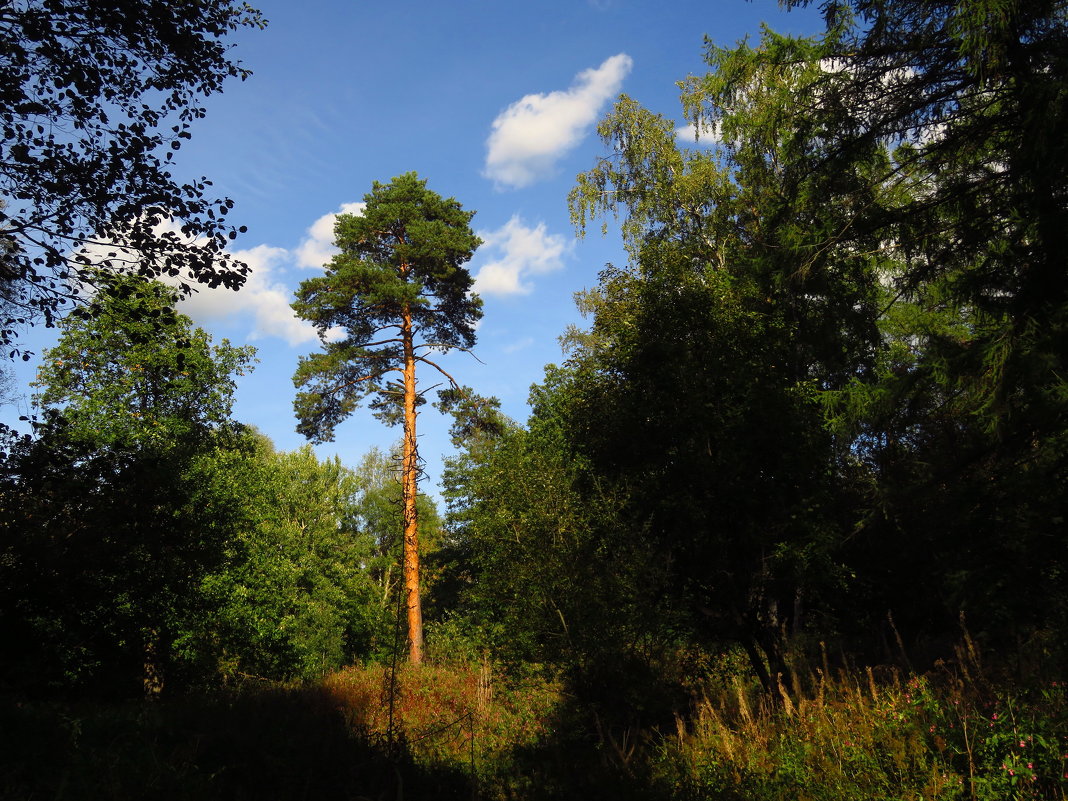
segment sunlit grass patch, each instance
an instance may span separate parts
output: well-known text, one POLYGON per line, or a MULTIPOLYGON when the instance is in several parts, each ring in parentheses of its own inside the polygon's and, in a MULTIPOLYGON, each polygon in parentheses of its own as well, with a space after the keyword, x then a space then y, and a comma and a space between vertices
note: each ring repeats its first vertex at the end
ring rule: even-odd
POLYGON ((1068 695, 1062 682, 1036 690, 1009 689, 955 673, 905 676, 893 671, 884 672, 879 679, 871 670, 830 675, 816 673, 808 691, 785 693, 773 700, 761 695, 740 679, 731 689, 707 695, 689 721, 679 721, 677 734, 663 743, 661 779, 681 798, 744 799, 748 801, 833 801, 971 799, 978 801, 1068 798, 1068 695))
POLYGON ((532 746, 551 733, 550 721, 559 699, 559 687, 553 682, 529 679, 522 682, 508 681, 495 677, 489 664, 463 666, 399 665, 394 678, 383 665, 355 666, 333 674, 324 679, 323 687, 341 707, 353 731, 377 741, 403 743, 417 761, 469 766, 481 773, 488 763, 501 760, 512 749, 532 746))

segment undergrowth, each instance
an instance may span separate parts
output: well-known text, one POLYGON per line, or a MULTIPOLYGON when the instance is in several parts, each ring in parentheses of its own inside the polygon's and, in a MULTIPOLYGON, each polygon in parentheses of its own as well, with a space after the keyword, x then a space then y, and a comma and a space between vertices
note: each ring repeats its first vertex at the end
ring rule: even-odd
POLYGON ((1058 680, 1027 687, 988 681, 976 667, 963 660, 925 675, 904 675, 895 670, 838 672, 816 670, 788 691, 780 685, 778 696, 769 699, 743 678, 703 698, 689 720, 679 720, 676 733, 664 739, 659 756, 658 782, 666 794, 678 799, 734 799, 748 801, 866 801, 870 799, 1004 801, 1031 799, 1068 800, 1068 687, 1058 680))
POLYGON ((350 667, 328 677, 322 686, 342 709, 351 730, 388 751, 402 749, 415 764, 429 770, 444 768, 466 772, 474 780, 483 796, 509 795, 510 775, 518 770, 514 757, 518 752, 535 748, 555 735, 553 721, 560 694, 557 683, 528 677, 521 681, 495 676, 488 662, 469 666, 401 666, 396 673, 392 707, 390 703, 391 673, 380 666, 350 667))
POLYGON ((987 678, 976 662, 961 661, 920 676, 892 670, 799 671, 771 699, 743 674, 689 685, 700 689, 692 711, 679 717, 672 731, 650 728, 630 735, 633 746, 590 724, 579 700, 559 684, 527 673, 522 680, 495 672, 487 662, 400 668, 394 680, 381 664, 348 668, 310 686, 249 686, 237 692, 147 704, 64 704, 0 698, 0 798, 21 799, 300 799, 484 799, 488 801, 599 798, 731 801, 867 801, 871 799, 991 801, 1068 800, 1068 688, 1059 679, 1023 684, 987 678))

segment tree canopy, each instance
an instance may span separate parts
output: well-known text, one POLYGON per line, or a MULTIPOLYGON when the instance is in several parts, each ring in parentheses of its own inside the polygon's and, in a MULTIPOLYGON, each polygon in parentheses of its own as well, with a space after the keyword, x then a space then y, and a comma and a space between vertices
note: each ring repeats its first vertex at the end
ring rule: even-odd
POLYGON ((232 529, 197 474, 204 455, 225 444, 236 434, 230 416, 236 374, 249 367, 253 349, 211 344, 209 337, 173 309, 175 290, 137 276, 102 276, 92 315, 66 318, 58 345, 46 352, 38 380, 36 437, 12 442, 3 461, 4 548, 7 556, 3 626, 25 649, 18 664, 49 664, 41 680, 72 685, 128 681, 143 676, 146 690, 159 691, 174 638, 197 609, 197 586, 202 577, 222 563, 232 529))
POLYGON ((335 243, 342 251, 326 266, 327 274, 301 283, 294 306, 297 314, 315 324, 323 344, 322 352, 302 358, 294 379, 298 387, 308 387, 295 401, 300 432, 317 442, 332 441, 335 427, 352 413, 365 396, 373 396, 372 408, 386 423, 399 423, 403 383, 392 376, 403 376, 408 342, 413 350, 411 359, 439 370, 428 354, 475 345, 475 325, 482 315, 481 300, 470 292, 474 280, 463 266, 481 243, 468 226, 474 213, 465 211, 455 199, 444 199, 428 189, 415 173, 406 173, 387 184, 375 183, 360 214, 339 214, 335 229, 335 243))

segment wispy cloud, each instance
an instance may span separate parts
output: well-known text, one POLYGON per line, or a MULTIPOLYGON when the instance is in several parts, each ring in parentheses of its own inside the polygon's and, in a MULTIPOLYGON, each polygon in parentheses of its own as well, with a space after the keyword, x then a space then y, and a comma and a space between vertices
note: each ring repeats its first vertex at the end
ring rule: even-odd
POLYGON ((607 102, 618 93, 626 76, 632 68, 632 60, 627 54, 619 54, 609 58, 598 67, 580 72, 568 90, 551 92, 547 94, 529 94, 507 107, 492 123, 492 131, 487 141, 487 152, 484 175, 503 187, 522 188, 550 174, 558 160, 581 142, 607 102))
POLYGON ((702 123, 699 127, 691 123, 676 128, 675 133, 676 141, 684 145, 704 147, 711 147, 721 143, 720 131, 718 123, 702 123))
POLYGON ((502 351, 507 354, 511 354, 527 348, 534 344, 535 340, 531 337, 524 337, 519 340, 502 347, 502 351))
POLYGON ((518 215, 514 215, 505 225, 494 231, 480 231, 479 235, 484 242, 479 254, 489 253, 492 260, 481 265, 475 279, 475 292, 486 295, 507 295, 528 294, 533 288, 527 279, 563 268, 563 257, 573 249, 573 241, 561 235, 548 233, 544 222, 532 228, 524 224, 518 215))
POLYGON ((305 237, 295 252, 297 266, 312 269, 322 268, 338 252, 334 245, 334 225, 338 214, 361 214, 365 206, 362 202, 342 204, 338 211, 326 214, 317 219, 309 228, 305 237))

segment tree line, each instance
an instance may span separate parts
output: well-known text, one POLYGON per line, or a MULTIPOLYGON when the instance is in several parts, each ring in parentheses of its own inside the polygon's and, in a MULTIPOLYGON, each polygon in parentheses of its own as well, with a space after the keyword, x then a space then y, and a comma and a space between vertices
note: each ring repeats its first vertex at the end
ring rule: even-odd
POLYGON ((1066 292, 1065 9, 1060 3, 855 2, 824 3, 825 32, 815 37, 787 37, 768 31, 730 48, 707 44, 708 73, 682 80, 680 100, 699 140, 679 142, 675 123, 623 95, 599 126, 606 153, 579 178, 569 200, 577 228, 618 217, 630 257, 576 298, 590 325, 565 335, 566 358, 531 393, 531 420, 464 443, 445 480, 458 604, 497 648, 518 660, 562 665, 608 709, 631 693, 631 716, 648 716, 651 696, 638 676, 662 677, 683 653, 739 651, 770 694, 791 686, 791 667, 805 654, 831 653, 839 664, 888 662, 924 670, 967 635, 1023 672, 1061 663, 1066 620, 1065 568, 1066 292))
MULTIPOLYGON (((264 435, 230 418, 235 378, 253 367, 253 349, 212 343, 206 334, 174 309, 176 291, 136 277, 101 276, 94 315, 64 321, 58 346, 47 351, 37 381, 35 435, 7 435, 2 476, 4 598, 0 622, 9 648, 2 681, 39 692, 60 691, 126 695, 161 692, 165 682, 176 688, 214 687, 251 679, 314 678, 359 658, 388 655, 395 646, 394 609, 399 593, 401 494, 394 457, 373 449, 354 469, 316 456, 310 448, 279 453, 264 435)), ((422 499, 423 540, 433 548, 440 527, 432 504, 422 499)))
POLYGON ((379 419, 405 427, 398 484, 379 455, 355 472, 305 451, 283 455, 229 417, 234 375, 252 366, 250 350, 211 342, 173 309, 174 292, 147 280, 156 268, 83 264, 79 275, 96 289, 92 304, 65 319, 63 339, 41 368, 37 436, 9 438, 3 467, 5 628, 25 659, 9 664, 7 681, 160 683, 164 665, 184 683, 228 681, 237 676, 308 677, 350 660, 382 657, 404 639, 412 662, 423 658, 419 542, 434 541, 429 626, 520 670, 557 670, 597 714, 667 723, 685 701, 686 676, 737 653, 770 696, 784 691, 801 656, 823 653, 844 664, 893 661, 918 669, 950 656, 963 633, 1022 672, 1062 662, 1068 610, 1065 524, 1068 180, 1066 8, 1053 0, 946 2, 855 0, 823 3, 824 32, 795 38, 764 30, 755 42, 706 47, 707 73, 682 80, 680 100, 698 138, 681 143, 674 122, 622 95, 599 127, 605 154, 578 179, 569 201, 577 230, 613 216, 620 219, 629 261, 607 267, 577 301, 590 325, 565 332, 565 356, 530 393, 531 416, 523 425, 502 416, 499 404, 447 377, 438 407, 453 415, 455 452, 444 477, 445 518, 417 499, 414 413, 427 399, 413 372, 441 349, 471 349, 481 309, 464 266, 479 243, 459 202, 436 195, 413 173, 373 186, 362 214, 340 216, 335 233, 340 255, 299 290, 294 309, 319 329, 323 350, 300 361, 295 378, 300 431, 321 442, 366 399, 379 419))

